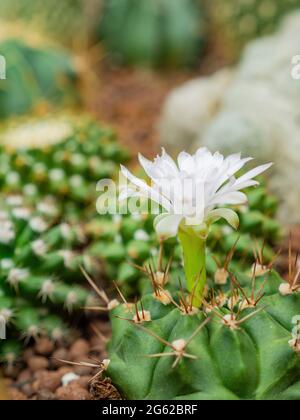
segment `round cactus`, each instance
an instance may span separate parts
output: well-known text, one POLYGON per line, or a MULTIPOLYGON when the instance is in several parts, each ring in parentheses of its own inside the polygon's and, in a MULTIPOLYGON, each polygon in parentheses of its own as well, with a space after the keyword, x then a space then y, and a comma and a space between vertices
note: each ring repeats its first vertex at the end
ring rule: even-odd
POLYGON ((226 45, 229 58, 236 58, 245 44, 254 38, 263 35, 271 33, 277 28, 278 24, 284 15, 300 7, 300 0, 289 0, 285 1, 277 0, 249 0, 245 1, 237 0, 230 0, 226 1, 220 0, 214 0, 210 2, 211 13, 215 28, 221 35, 221 39, 222 45, 226 45))
POLYGON ((153 2, 146 0, 108 0, 105 5, 103 18, 100 27, 101 35, 104 43, 115 60, 128 64, 150 66, 181 65, 185 66, 193 64, 197 61, 204 40, 203 31, 203 11, 200 3, 193 0, 160 0, 153 2))
POLYGON ((139 399, 227 400, 300 400, 299 370, 300 366, 300 332, 296 325, 300 326, 300 287, 283 281, 275 271, 269 271, 266 275, 251 280, 245 275, 232 276, 231 286, 210 289, 207 293, 201 309, 192 307, 192 296, 180 290, 179 297, 162 288, 146 296, 137 304, 120 304, 112 312, 113 337, 109 347, 110 363, 106 363, 106 374, 121 393, 124 398, 135 400, 139 399), (283 287, 290 289, 288 294, 282 294, 283 287))
POLYGON ((25 113, 54 105, 74 105, 79 101, 76 93, 77 73, 72 56, 67 52, 56 47, 48 47, 32 45, 28 42, 13 37, 0 40, 0 47, 1 55, 5 57, 6 65, 6 79, 0 81, 0 118, 5 118, 11 116, 25 113))
POLYGON ((116 142, 113 132, 109 129, 103 128, 88 117, 82 115, 80 121, 71 116, 55 116, 36 119, 21 119, 10 123, 0 134, 0 185, 3 192, 20 192, 36 202, 39 198, 49 195, 59 198, 64 207, 64 211, 81 217, 81 206, 93 205, 96 198, 96 184, 100 179, 113 177, 117 171, 117 164, 126 159, 129 155, 116 142))
POLYGON ((56 340, 63 337, 66 328, 61 317, 54 314, 57 309, 61 314, 64 309, 66 314, 71 311, 81 309, 93 302, 93 295, 85 288, 80 285, 83 278, 81 267, 92 270, 93 263, 89 257, 83 255, 81 251, 85 238, 80 227, 74 227, 66 223, 54 224, 55 214, 50 204, 46 201, 41 201, 37 209, 27 207, 22 196, 9 196, 3 204, 0 214, 0 225, 1 229, 0 246, 1 253, 0 264, 0 315, 5 321, 8 337, 13 336, 17 333, 25 338, 34 338, 41 334, 45 334, 56 340))

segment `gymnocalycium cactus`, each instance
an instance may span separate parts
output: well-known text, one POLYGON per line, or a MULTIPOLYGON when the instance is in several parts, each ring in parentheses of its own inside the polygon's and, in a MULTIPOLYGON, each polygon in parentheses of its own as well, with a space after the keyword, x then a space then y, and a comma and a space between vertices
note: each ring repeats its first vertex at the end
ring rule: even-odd
POLYGON ((121 305, 112 312, 113 337, 109 347, 111 359, 106 373, 126 399, 174 399, 219 400, 255 399, 260 400, 300 400, 300 337, 298 328, 296 333, 291 333, 300 317, 300 298, 299 287, 291 294, 284 296, 278 292, 283 280, 274 272, 270 272, 251 284, 250 278, 233 279, 231 292, 213 289, 206 298, 202 309, 192 308, 190 295, 181 296, 179 301, 162 290, 157 293, 146 295, 136 310, 134 305, 121 305), (246 286, 241 286, 237 281, 244 281, 246 286))
MULTIPOLYGON (((181 284, 176 294, 168 291, 167 278, 162 284, 155 271, 151 272, 153 292, 143 297, 139 303, 129 304, 120 292, 122 303, 115 305, 112 314, 113 337, 109 347, 111 359, 103 365, 103 369, 126 399, 206 399, 210 400, 265 399, 300 399, 300 330, 300 297, 299 272, 296 261, 290 261, 290 277, 286 283, 270 266, 263 272, 257 261, 252 269, 252 275, 229 273, 230 281, 225 286, 206 283, 205 248, 206 237, 209 233, 209 224, 223 216, 231 225, 238 226, 237 215, 228 209, 214 209, 215 205, 245 201, 245 195, 239 192, 242 188, 256 185, 254 177, 271 165, 263 165, 238 178, 233 177, 247 161, 238 155, 232 155, 225 159, 219 154, 213 155, 205 149, 201 149, 193 156, 183 153, 179 155, 178 166, 165 152, 152 163, 139 157, 143 166, 154 181, 155 192, 146 184, 134 177, 123 167, 123 171, 136 186, 139 194, 158 200, 169 212, 157 217, 155 225, 157 233, 165 238, 178 233, 183 248, 187 291, 181 284), (186 213, 171 214, 173 202, 167 186, 174 177, 179 181, 176 185, 177 203, 184 199, 185 203, 191 204, 191 188, 179 195, 179 187, 185 177, 193 177, 195 183, 204 185, 204 194, 199 197, 205 200, 204 213, 195 213, 194 217, 199 216, 199 225, 187 224, 186 213), (158 188, 165 179, 162 198, 158 188)), ((133 190, 126 190, 120 198, 132 195, 133 190)))
MULTIPOLYGON (((38 208, 31 208, 27 206, 23 196, 8 196, 1 205, 0 220, 0 248, 1 252, 0 265, 0 316, 5 319, 8 338, 20 337, 28 339, 37 337, 44 334, 55 340, 62 339, 67 328, 62 319, 63 310, 67 313, 91 305, 94 301, 91 292, 79 284, 83 278, 80 268, 92 269, 92 260, 81 253, 84 237, 79 227, 74 227, 66 223, 55 224, 55 212, 52 205, 46 200, 40 202, 38 208)), ((6 353, 1 341, 0 352, 0 359, 6 353)))
POLYGON ((78 98, 76 92, 76 85, 78 77, 72 56, 67 52, 55 47, 38 47, 20 39, 11 38, 0 41, 0 52, 5 57, 7 65, 6 71, 7 75, 6 79, 0 81, 0 118, 6 118, 13 115, 24 114, 41 108, 50 107, 54 105, 65 105, 70 106, 78 103, 78 98))
POLYGON ((22 193, 36 204, 39 199, 49 195, 56 197, 60 203, 65 217, 82 218, 82 210, 88 210, 88 205, 93 203, 96 193, 96 184, 102 178, 113 177, 117 171, 117 164, 128 159, 128 154, 116 142, 113 132, 109 129, 103 128, 95 121, 89 117, 84 115, 80 118, 70 115, 53 115, 42 118, 31 118, 12 120, 3 129, 0 134, 0 186, 2 191, 6 193, 22 193))
POLYGON ((108 0, 105 5, 99 31, 104 44, 114 59, 125 64, 155 67, 160 66, 183 66, 194 65, 198 58, 205 40, 204 30, 204 9, 200 1, 190 0, 160 0, 153 2, 146 0, 108 0))

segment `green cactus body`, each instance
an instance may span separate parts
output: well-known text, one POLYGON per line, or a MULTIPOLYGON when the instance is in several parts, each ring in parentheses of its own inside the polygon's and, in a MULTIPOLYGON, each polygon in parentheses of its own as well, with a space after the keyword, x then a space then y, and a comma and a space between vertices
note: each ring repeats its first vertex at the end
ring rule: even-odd
POLYGON ((289 0, 285 1, 279 0, 249 0, 245 1, 237 0, 214 0, 210 2, 211 13, 216 31, 220 34, 222 45, 227 47, 228 58, 232 59, 236 59, 241 51, 244 45, 251 40, 256 37, 272 33, 277 27, 284 15, 300 7, 300 0, 289 0))
POLYGON ((1 232, 0 243, 0 314, 6 321, 8 337, 20 336, 26 338, 35 338, 39 335, 45 334, 54 339, 63 338, 66 327, 60 316, 56 317, 55 312, 69 312, 81 309, 94 301, 93 295, 78 283, 83 282, 83 276, 80 270, 81 265, 90 271, 92 263, 90 257, 83 256, 81 249, 83 244, 77 228, 65 223, 55 224, 52 218, 35 209, 27 206, 25 198, 21 196, 9 196, 1 206, 0 221, 1 232))
POLYGON ((96 183, 103 178, 113 178, 117 172, 118 164, 128 159, 128 154, 116 143, 114 135, 111 130, 103 128, 94 121, 83 115, 80 123, 76 122, 74 116, 55 116, 36 119, 22 119, 12 122, 1 131, 0 138, 0 161, 1 165, 0 182, 2 191, 8 193, 21 193, 36 202, 42 197, 53 196, 61 203, 64 211, 64 216, 69 219, 73 217, 81 218, 82 210, 87 210, 89 205, 93 206, 96 199, 96 183))
POLYGON ((75 105, 78 101, 76 93, 77 72, 74 65, 72 56, 67 52, 55 47, 42 47, 32 46, 25 41, 18 39, 11 38, 0 41, 0 52, 5 57, 7 66, 6 70, 7 78, 0 82, 0 118, 27 113, 36 110, 41 106, 47 103, 51 105, 75 105))
POLYGON ((234 286, 216 290, 213 299, 207 298, 206 303, 202 310, 189 307, 188 302, 181 306, 174 295, 174 303, 163 304, 154 294, 143 296, 142 306, 119 305, 112 313, 113 338, 110 344, 110 363, 106 372, 125 399, 146 399, 163 400, 167 399, 212 400, 300 400, 300 336, 292 333, 293 323, 300 312, 300 295, 298 291, 284 296, 279 291, 284 281, 273 271, 268 277, 259 277, 252 288, 250 279, 244 275, 237 279, 241 284, 238 288, 234 286), (217 301, 216 296, 223 297, 217 301), (251 298, 253 292, 255 299, 251 298))
POLYGON ((204 40, 203 30, 204 14, 200 3, 193 0, 159 0, 155 2, 150 2, 146 0, 109 0, 104 9, 104 15, 100 27, 100 32, 104 43, 112 55, 114 59, 129 64, 154 67, 159 66, 185 66, 195 64, 199 56, 204 40))

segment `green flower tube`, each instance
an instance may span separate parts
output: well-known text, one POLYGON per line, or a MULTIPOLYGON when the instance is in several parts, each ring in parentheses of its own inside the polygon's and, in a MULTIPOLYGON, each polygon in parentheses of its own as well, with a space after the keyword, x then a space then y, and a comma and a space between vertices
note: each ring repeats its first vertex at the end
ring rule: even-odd
POLYGON ((184 269, 186 278, 187 288, 193 297, 192 301, 192 305, 196 307, 200 306, 204 289, 206 284, 206 239, 204 239, 199 235, 198 235, 191 229, 180 229, 178 233, 179 240, 183 250, 184 269))

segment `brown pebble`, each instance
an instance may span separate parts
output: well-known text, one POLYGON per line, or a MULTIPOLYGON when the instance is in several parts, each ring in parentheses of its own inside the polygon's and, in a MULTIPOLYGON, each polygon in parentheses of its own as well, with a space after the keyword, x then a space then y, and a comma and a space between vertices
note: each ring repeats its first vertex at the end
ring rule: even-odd
POLYGON ((26 361, 30 358, 34 356, 35 354, 32 348, 28 348, 24 350, 23 355, 24 360, 26 361))
POLYGON ((22 371, 21 371, 18 377, 17 381, 18 383, 22 383, 27 382, 33 379, 33 377, 32 373, 30 369, 26 369, 22 371))
POLYGON ((61 385, 61 374, 57 372, 45 371, 40 374, 33 384, 33 389, 37 392, 41 390, 47 390, 53 392, 61 385))
POLYGON ((92 399, 88 391, 77 384, 70 383, 69 385, 62 387, 58 388, 56 392, 56 395, 58 399, 63 400, 88 400, 92 399))
POLYGON ((52 392, 48 390, 42 390, 38 392, 36 396, 36 400, 57 400, 57 396, 52 392))
POLYGON ((91 338, 89 342, 90 342, 90 346, 93 351, 95 350, 96 351, 100 353, 104 352, 106 348, 107 344, 107 342, 100 339, 99 337, 95 336, 91 338))
POLYGON ((32 385, 33 384, 27 383, 22 386, 22 391, 27 397, 31 397, 33 396, 35 392, 32 385))
POLYGON ((76 384, 85 389, 88 390, 90 383, 91 377, 89 376, 83 376, 71 382, 72 384, 76 384))
POLYGON ((9 391, 9 398, 12 400, 27 400, 27 397, 23 393, 16 389, 12 388, 10 388, 9 391))
POLYGON ((75 360, 83 356, 87 356, 90 351, 90 346, 87 340, 81 339, 79 339, 75 341, 71 347, 69 353, 72 360, 75 360))
POLYGON ((31 371, 34 372, 42 370, 47 369, 49 365, 48 359, 44 357, 40 356, 36 356, 29 358, 27 361, 28 366, 31 371))
POLYGON ((38 379, 46 373, 49 371, 47 370, 39 370, 41 371, 37 371, 33 373, 33 375, 34 379, 38 379))
POLYGON ((8 366, 4 368, 3 372, 5 377, 10 377, 8 378, 16 379, 18 376, 20 372, 20 367, 18 366, 8 366))
POLYGON ((93 320, 89 328, 90 331, 92 336, 96 335, 95 334, 94 329, 95 329, 101 332, 104 336, 111 334, 111 326, 109 322, 105 321, 97 320, 93 320))
POLYGON ((53 369, 61 367, 63 363, 59 361, 62 360, 69 360, 70 358, 68 350, 64 348, 61 348, 54 351, 51 358, 50 359, 50 365, 53 369))
POLYGON ((61 377, 71 372, 73 372, 73 367, 69 366, 64 366, 60 367, 57 371, 57 372, 61 377))
POLYGON ((10 378, 5 378, 4 377, 3 382, 6 388, 7 387, 8 387, 13 384, 13 380, 10 378))
POLYGON ((74 372, 75 373, 80 376, 84 376, 93 374, 94 370, 95 369, 87 366, 74 366, 73 370, 74 372))
POLYGON ((35 349, 36 353, 40 354, 41 355, 49 355, 53 352, 54 348, 54 344, 53 341, 52 341, 47 338, 41 338, 36 342, 35 349))

